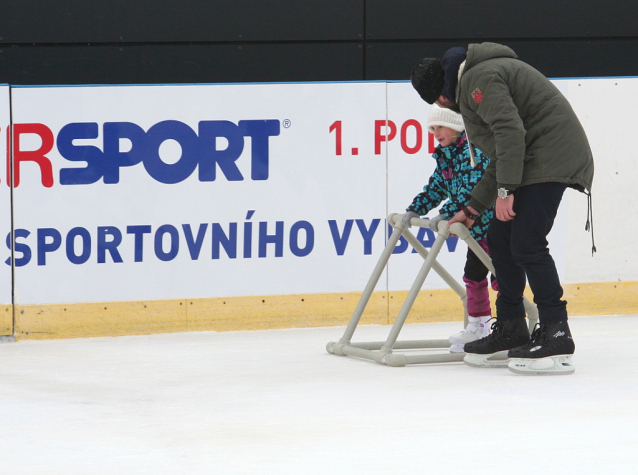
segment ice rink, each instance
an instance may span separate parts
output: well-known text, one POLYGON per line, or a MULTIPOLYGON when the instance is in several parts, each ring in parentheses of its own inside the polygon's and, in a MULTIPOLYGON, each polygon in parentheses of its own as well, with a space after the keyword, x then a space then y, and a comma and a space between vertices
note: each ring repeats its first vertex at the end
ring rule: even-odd
MULTIPOLYGON (((568 376, 517 376, 505 369, 479 369, 456 363, 395 368, 326 353, 326 342, 339 340, 344 327, 216 333, 210 332, 105 338, 37 341, 28 340, 0 344, 0 474, 18 474, 322 474, 628 474, 638 470, 638 412, 638 315, 628 316, 574 317, 569 321, 576 344, 575 374, 568 376)), ((460 323, 406 324, 399 339, 445 338, 459 329, 460 323)), ((386 340, 389 326, 360 326, 352 341, 386 340)))

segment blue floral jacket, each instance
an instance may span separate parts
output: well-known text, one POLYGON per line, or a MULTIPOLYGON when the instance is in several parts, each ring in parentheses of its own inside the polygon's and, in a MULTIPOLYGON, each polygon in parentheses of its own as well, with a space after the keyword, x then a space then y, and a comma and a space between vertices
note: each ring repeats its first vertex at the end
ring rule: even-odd
MULTIPOLYGON (((456 144, 443 148, 439 145, 432 156, 437 162, 436 168, 422 192, 417 195, 406 211, 413 211, 422 216, 438 206, 444 200, 448 200, 439 211, 445 220, 449 220, 470 201, 470 194, 474 186, 478 183, 489 163, 489 157, 475 147, 475 167, 472 169, 467 138, 466 134, 462 134, 456 144)), ((478 241, 485 238, 489 224, 494 215, 492 207, 481 213, 475 225, 470 228, 470 234, 478 241)))

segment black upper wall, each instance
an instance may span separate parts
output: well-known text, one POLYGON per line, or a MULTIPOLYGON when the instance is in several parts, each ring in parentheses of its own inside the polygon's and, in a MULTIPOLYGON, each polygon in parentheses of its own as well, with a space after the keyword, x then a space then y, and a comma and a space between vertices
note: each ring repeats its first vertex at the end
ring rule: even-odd
POLYGON ((493 40, 511 46, 519 56, 550 77, 613 76, 638 76, 638 1, 498 0, 244 0, 111 0, 104 2, 81 0, 4 0, 0 2, 0 83, 21 84, 94 84, 189 83, 408 79, 413 64, 423 56, 441 56, 448 47, 493 40))

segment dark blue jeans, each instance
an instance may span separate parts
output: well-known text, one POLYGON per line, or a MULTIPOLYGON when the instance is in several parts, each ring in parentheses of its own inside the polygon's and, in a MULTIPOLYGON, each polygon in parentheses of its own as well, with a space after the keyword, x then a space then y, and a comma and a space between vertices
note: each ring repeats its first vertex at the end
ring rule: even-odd
POLYGON ((538 307, 540 323, 547 324, 567 320, 566 301, 562 300, 563 292, 554 261, 549 252, 547 237, 552 228, 566 185, 559 183, 552 182, 524 186, 517 189, 514 194, 514 211, 516 215, 512 221, 503 222, 494 217, 488 231, 488 242, 500 292, 496 302, 497 318, 501 320, 525 318, 523 294, 527 280, 534 295, 534 302, 538 307))

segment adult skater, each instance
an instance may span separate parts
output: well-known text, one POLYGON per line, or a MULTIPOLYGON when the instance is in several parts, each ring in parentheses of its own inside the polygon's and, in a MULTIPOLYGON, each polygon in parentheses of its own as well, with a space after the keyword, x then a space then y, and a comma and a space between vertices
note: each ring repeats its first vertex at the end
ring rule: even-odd
POLYGON ((424 100, 462 113, 468 138, 490 157, 490 163, 480 182, 475 186, 465 209, 457 213, 448 223, 461 222, 470 228, 478 214, 495 204, 495 218, 488 229, 488 242, 500 292, 496 302, 497 316, 489 336, 465 345, 465 362, 470 365, 483 367, 508 365, 512 372, 528 374, 569 374, 575 371, 571 360, 575 347, 569 328, 566 304, 556 268, 547 246, 547 236, 551 229, 565 189, 571 187, 590 195, 594 170, 593 158, 584 130, 567 100, 549 80, 535 69, 520 60, 510 47, 493 43, 483 43, 449 49, 442 58, 426 58, 419 61, 412 72, 412 84, 424 100), (539 324, 530 336, 526 325, 523 297, 527 278, 539 313, 539 324), (508 360, 492 359, 494 353, 508 349, 508 360))

